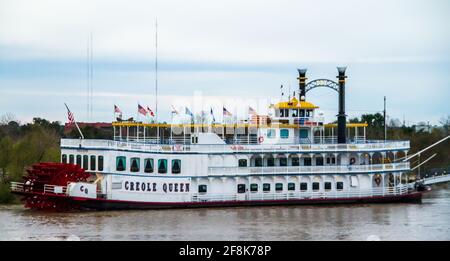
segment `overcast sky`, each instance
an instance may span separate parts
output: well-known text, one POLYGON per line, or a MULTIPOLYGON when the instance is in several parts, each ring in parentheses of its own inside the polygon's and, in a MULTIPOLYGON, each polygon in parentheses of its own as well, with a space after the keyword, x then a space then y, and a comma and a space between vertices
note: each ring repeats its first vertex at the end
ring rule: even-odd
MULTIPOLYGON (((154 108, 155 54, 155 17, 158 21, 159 94, 158 105, 160 119, 170 119, 170 104, 179 109, 186 105, 197 112, 202 109, 195 100, 202 96, 203 110, 213 106, 217 119, 221 114, 222 103, 233 112, 239 112, 249 104, 264 113, 263 103, 280 97, 280 85, 284 84, 286 93, 291 85, 291 92, 298 88, 296 67, 307 67, 309 80, 320 78, 336 79, 336 66, 347 65, 347 111, 350 116, 381 111, 383 107, 383 96, 387 95, 389 115, 411 124, 426 120, 436 125, 440 118, 450 113, 450 0, 363 1, 359 0, 269 1, 191 1, 105 1, 40 1, 0 0, 0 115, 11 112, 24 123, 37 116, 66 122, 66 113, 63 103, 68 103, 78 121, 86 121, 86 50, 88 35, 92 32, 93 37, 94 69, 94 121, 112 121, 113 105, 117 104, 127 117, 136 116, 137 102, 154 108)), ((331 122, 337 113, 337 94, 329 89, 317 89, 308 93, 307 99, 319 105, 331 122)))

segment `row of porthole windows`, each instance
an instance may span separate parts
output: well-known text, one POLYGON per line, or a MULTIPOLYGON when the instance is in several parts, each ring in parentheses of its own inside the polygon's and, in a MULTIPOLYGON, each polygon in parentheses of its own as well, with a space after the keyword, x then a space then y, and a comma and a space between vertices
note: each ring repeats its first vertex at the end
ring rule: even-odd
MULTIPOLYGON (((247 191, 246 184, 237 184, 237 193, 244 193, 247 191)), ((271 192, 271 183, 262 183, 262 192, 271 192)), ((198 193, 207 193, 207 185, 203 184, 198 185, 198 193)), ((287 184, 287 191, 296 191, 296 183, 291 182, 287 184)), ((258 192, 259 185, 255 183, 250 183, 250 192, 258 192)), ((282 192, 284 185, 283 183, 275 183, 275 192, 282 192)), ((308 191, 308 183, 302 181, 299 185, 301 191, 308 191)), ((312 191, 320 191, 320 182, 312 182, 312 191)), ((325 191, 330 191, 332 188, 332 182, 325 182, 323 183, 325 191)), ((344 186, 343 182, 336 182, 336 190, 339 191, 343 190, 344 186)))
MULTIPOLYGON (((279 158, 278 159, 278 165, 281 166, 288 166, 288 161, 286 157, 281 157, 279 158)), ((275 158, 272 157, 268 157, 266 162, 267 166, 271 167, 275 166, 275 158)), ((255 167, 262 167, 263 165, 263 159, 260 157, 256 157, 255 160, 255 167)), ((297 157, 293 157, 291 162, 291 166, 300 166, 300 159, 297 157)), ((247 159, 239 159, 238 162, 238 166, 241 167, 247 167, 248 163, 247 159)), ((304 166, 311 166, 312 164, 312 159, 310 158, 304 158, 303 162, 304 166)), ((316 158, 316 166, 323 166, 324 164, 323 158, 316 158)), ((336 163, 335 158, 327 158, 327 164, 334 164, 336 163)))
POLYGON ((103 171, 104 160, 103 156, 89 155, 84 155, 62 154, 61 161, 63 163, 75 164, 79 166, 85 170, 97 171, 103 171))
MULTIPOLYGON (((131 157, 130 160, 130 172, 141 172, 141 159, 137 157, 131 157)), ((124 171, 127 169, 126 164, 127 166, 127 161, 125 156, 116 156, 116 171, 124 171)), ((158 159, 157 173, 164 174, 168 172, 168 159, 158 159)), ((154 158, 144 158, 144 173, 154 173, 154 158)), ((171 163, 171 174, 179 174, 181 171, 181 160, 177 159, 172 159, 171 163)))

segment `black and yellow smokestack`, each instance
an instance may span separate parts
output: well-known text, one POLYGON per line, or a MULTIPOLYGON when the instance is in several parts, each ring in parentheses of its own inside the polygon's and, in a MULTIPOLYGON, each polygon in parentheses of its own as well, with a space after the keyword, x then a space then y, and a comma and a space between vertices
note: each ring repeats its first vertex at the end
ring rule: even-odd
POLYGON ((297 69, 299 73, 299 77, 297 78, 299 81, 299 100, 303 101, 305 100, 306 88, 306 82, 307 78, 305 77, 307 69, 303 68, 305 69, 297 69))
POLYGON ((337 116, 338 120, 338 143, 346 143, 346 124, 345 103, 345 78, 347 78, 345 75, 346 67, 337 67, 338 71, 338 77, 337 75, 339 86, 339 111, 337 116))

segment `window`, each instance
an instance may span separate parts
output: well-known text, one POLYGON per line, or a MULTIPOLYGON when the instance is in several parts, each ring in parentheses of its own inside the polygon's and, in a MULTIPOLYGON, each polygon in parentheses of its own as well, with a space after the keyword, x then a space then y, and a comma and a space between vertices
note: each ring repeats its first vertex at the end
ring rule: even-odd
POLYGON ((261 157, 256 157, 255 160, 255 166, 257 167, 261 167, 263 166, 263 162, 261 157))
POLYGON ((263 191, 265 192, 269 192, 270 190, 270 183, 264 183, 263 186, 263 191))
POLYGON ((299 158, 297 157, 293 157, 292 160, 292 166, 299 166, 299 158))
POLYGON ((173 159, 172 162, 172 173, 175 174, 179 174, 181 171, 181 160, 179 159, 173 159))
POLYGON ((246 188, 245 184, 238 184, 237 187, 237 192, 240 193, 244 193, 246 192, 246 188))
POLYGON ((241 167, 247 167, 247 159, 239 159, 238 162, 238 166, 241 167))
POLYGON ((304 158, 304 166, 311 166, 311 158, 304 158))
POLYGON ((76 166, 77 164, 80 168, 82 166, 81 162, 82 164, 82 159, 81 155, 77 155, 76 158, 76 166))
POLYGON ((302 182, 301 184, 300 182, 300 190, 303 191, 307 191, 308 189, 308 184, 306 182, 302 182))
POLYGON ((267 132, 267 138, 274 138, 276 137, 276 133, 275 129, 268 129, 267 132))
POLYGON ((289 117, 289 109, 280 109, 280 117, 289 117))
POLYGON ((275 165, 274 162, 274 158, 272 157, 268 158, 267 159, 267 166, 269 166, 273 167, 275 165))
POLYGON ((301 129, 299 134, 300 138, 304 139, 308 138, 308 130, 304 129, 301 129))
POLYGON ((83 158, 83 168, 84 170, 88 170, 88 165, 89 167, 88 162, 89 164, 88 159, 89 159, 88 155, 84 155, 83 158))
POLYGON ((332 164, 336 164, 336 159, 334 156, 332 159, 331 157, 331 162, 332 164))
POLYGON ((314 192, 315 191, 316 191, 320 189, 320 185, 319 182, 313 182, 312 187, 314 192))
POLYGON ((253 192, 257 192, 258 190, 258 184, 252 183, 254 184, 250 184, 250 191, 253 192))
POLYGON ((103 166, 104 160, 103 156, 98 156, 98 171, 103 171, 103 166))
POLYGON ((151 158, 148 158, 144 159, 144 172, 147 173, 153 173, 154 169, 154 160, 151 158))
POLYGON ((288 191, 295 191, 295 183, 290 182, 289 184, 288 182, 288 191))
POLYGON ((159 159, 158 162, 158 173, 167 173, 167 160, 165 159, 159 159))
POLYGON ((323 158, 322 157, 318 157, 317 159, 316 157, 316 166, 323 166, 324 164, 323 158))
POLYGON ((90 170, 94 170, 95 172, 96 168, 96 156, 92 155, 90 157, 90 170))
POLYGON ((69 162, 70 164, 74 164, 74 155, 69 155, 69 162))
POLYGON ((126 168, 126 157, 122 156, 118 156, 117 158, 116 156, 116 170, 119 171, 124 171, 126 168))
POLYGON ((287 158, 283 157, 282 157, 280 158, 279 159, 279 165, 282 166, 287 166, 287 158))
POLYGON ((289 137, 289 130, 287 129, 281 129, 280 131, 280 135, 281 139, 288 139, 289 137))
POLYGON ((133 172, 139 172, 140 170, 140 159, 136 157, 134 157, 130 159, 130 171, 133 172))
POLYGON ((199 185, 198 188, 198 193, 207 193, 207 185, 199 185))
POLYGON ((275 191, 279 192, 283 190, 283 184, 281 183, 276 183, 275 186, 275 191))
POLYGON ((343 182, 337 182, 336 185, 336 189, 339 190, 343 190, 343 182))
POLYGON ((305 110, 300 110, 300 117, 305 117, 305 110))
POLYGON ((298 117, 298 109, 293 109, 291 110, 292 112, 292 117, 298 117))
POLYGON ((62 158, 61 162, 63 163, 67 163, 67 155, 66 154, 62 154, 62 158))
POLYGON ((325 190, 331 190, 331 182, 325 182, 324 186, 325 190))

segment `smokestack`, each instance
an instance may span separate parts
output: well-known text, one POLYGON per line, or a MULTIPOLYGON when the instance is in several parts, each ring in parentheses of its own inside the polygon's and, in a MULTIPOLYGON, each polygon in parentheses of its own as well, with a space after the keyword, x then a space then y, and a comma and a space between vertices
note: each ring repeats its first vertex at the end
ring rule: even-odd
POLYGON ((305 77, 307 69, 305 68, 301 68, 303 69, 297 69, 299 74, 299 77, 297 78, 299 81, 299 99, 300 101, 304 101, 305 100, 306 88, 306 82, 307 78, 305 77))
POLYGON ((346 67, 337 67, 338 71, 338 77, 337 75, 339 86, 339 111, 337 116, 338 120, 338 143, 343 144, 341 143, 346 143, 346 124, 345 103, 345 78, 347 78, 345 75, 346 67))

